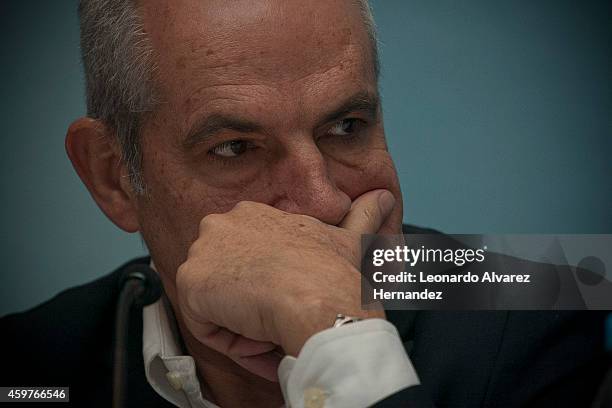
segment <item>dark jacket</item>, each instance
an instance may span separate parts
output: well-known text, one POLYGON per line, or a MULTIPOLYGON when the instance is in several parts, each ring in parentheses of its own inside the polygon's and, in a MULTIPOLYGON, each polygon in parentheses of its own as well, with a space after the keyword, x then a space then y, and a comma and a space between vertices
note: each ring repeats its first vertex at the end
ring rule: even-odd
MULTIPOLYGON (((588 407, 595 395, 608 363, 603 345, 604 313, 589 311, 517 311, 445 312, 441 311, 397 312, 390 311, 387 317, 398 327, 422 385, 405 389, 377 404, 377 408, 388 407, 588 407)), ((0 386, 69 386, 71 403, 57 406, 111 407, 112 353, 115 308, 118 292, 118 279, 125 266, 135 263, 149 263, 147 258, 132 261, 114 272, 91 283, 64 291, 52 299, 26 312, 10 315, 0 319, 4 355, 0 386)), ((142 407, 167 407, 171 406, 151 388, 145 377, 142 350, 142 312, 135 309, 131 317, 128 347, 128 405, 142 407)), ((405 226, 405 233, 427 233, 432 231, 405 226)))

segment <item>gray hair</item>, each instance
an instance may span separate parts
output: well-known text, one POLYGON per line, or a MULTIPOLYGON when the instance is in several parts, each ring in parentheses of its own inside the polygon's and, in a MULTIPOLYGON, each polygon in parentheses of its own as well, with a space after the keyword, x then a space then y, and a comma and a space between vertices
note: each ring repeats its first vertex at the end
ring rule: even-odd
MULTIPOLYGON (((133 190, 138 194, 142 194, 146 191, 141 172, 141 152, 140 133, 145 114, 152 111, 158 102, 155 90, 154 77, 156 67, 153 49, 146 34, 136 0, 80 0, 78 9, 79 13, 81 36, 81 49, 86 85, 87 116, 100 120, 112 128, 121 147, 122 161, 127 165, 133 190)), ((356 0, 360 8, 372 46, 372 52, 375 74, 378 79, 379 68, 378 51, 375 25, 368 0, 356 0)))

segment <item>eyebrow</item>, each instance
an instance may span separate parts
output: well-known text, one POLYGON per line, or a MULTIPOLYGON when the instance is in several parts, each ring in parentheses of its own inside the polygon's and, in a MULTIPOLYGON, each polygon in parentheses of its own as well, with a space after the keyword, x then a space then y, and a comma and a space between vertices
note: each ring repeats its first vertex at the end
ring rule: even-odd
MULTIPOLYGON (((244 133, 257 132, 263 127, 252 121, 229 114, 222 114, 216 113, 205 117, 194 125, 182 144, 185 149, 189 149, 204 141, 219 131, 227 129, 244 133)), ((316 126, 319 127, 331 122, 337 121, 350 113, 361 112, 373 119, 378 119, 380 99, 377 93, 373 93, 365 91, 361 91, 347 98, 336 108, 323 116, 316 126)))

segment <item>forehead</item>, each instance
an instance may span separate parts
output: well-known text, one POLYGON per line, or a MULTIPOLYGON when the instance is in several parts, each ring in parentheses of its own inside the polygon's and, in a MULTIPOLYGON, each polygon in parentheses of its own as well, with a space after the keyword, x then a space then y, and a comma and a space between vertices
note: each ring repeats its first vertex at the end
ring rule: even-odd
POLYGON ((269 89, 286 92, 298 89, 307 89, 314 93, 337 82, 375 82, 368 35, 364 25, 360 9, 355 0, 277 0, 273 1, 211 0, 153 0, 145 3, 143 9, 145 28, 152 42, 156 57, 158 82, 162 89, 163 97, 173 104, 191 110, 199 98, 214 99, 228 93, 238 94, 248 86, 258 90, 269 89))

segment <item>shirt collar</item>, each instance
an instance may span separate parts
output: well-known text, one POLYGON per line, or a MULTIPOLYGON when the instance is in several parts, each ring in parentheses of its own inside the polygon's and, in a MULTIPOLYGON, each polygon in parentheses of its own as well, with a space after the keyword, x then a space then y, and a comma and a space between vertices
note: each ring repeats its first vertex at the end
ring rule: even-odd
MULTIPOLYGON (((198 378, 194 359, 183 351, 173 312, 168 300, 164 295, 156 302, 143 308, 143 353, 146 377, 149 383, 158 394, 171 403, 181 408, 199 407, 204 408, 219 408, 218 406, 203 398, 198 378)), ((150 266, 155 269, 152 261, 150 266)))

